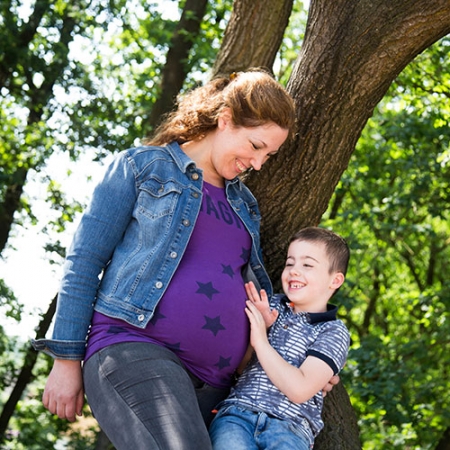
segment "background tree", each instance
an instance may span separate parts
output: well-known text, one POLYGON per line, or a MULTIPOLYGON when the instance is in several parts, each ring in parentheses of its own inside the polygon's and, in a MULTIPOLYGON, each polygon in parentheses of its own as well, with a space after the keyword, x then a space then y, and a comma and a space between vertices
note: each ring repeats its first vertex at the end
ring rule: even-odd
POLYGON ((374 112, 359 141, 349 166, 342 177, 323 220, 324 225, 333 227, 349 237, 353 249, 352 280, 359 280, 346 290, 346 321, 354 332, 350 362, 345 373, 349 377, 347 386, 361 423, 362 439, 367 449, 388 448, 448 448, 448 426, 450 418, 448 373, 450 349, 450 297, 448 293, 450 237, 448 192, 450 135, 449 120, 450 79, 445 69, 450 63, 450 43, 448 37, 441 40, 421 55, 401 73, 374 112), (375 429, 381 430, 377 434, 370 431, 375 429))
MULTIPOLYGON (((299 57, 291 75, 288 87, 295 98, 298 112, 298 132, 296 140, 280 152, 276 160, 263 167, 260 173, 250 175, 248 183, 260 202, 263 217, 262 240, 268 267, 274 281, 281 270, 285 245, 288 236, 301 227, 318 224, 337 184, 348 163, 362 130, 373 111, 395 78, 415 56, 450 31, 450 4, 444 0, 403 2, 401 9, 397 3, 384 0, 359 2, 314 0, 310 6, 306 31, 299 57)), ((340 397, 332 409, 326 404, 325 412, 328 426, 321 435, 317 447, 331 449, 358 448, 359 442, 355 426, 351 426, 352 408, 339 387, 331 395, 340 397)))
MULTIPOLYGON (((299 119, 297 139, 258 174, 252 174, 248 181, 259 199, 263 213, 263 237, 267 263, 275 281, 279 278, 286 239, 296 228, 319 223, 348 164, 362 129, 394 79, 417 54, 450 31, 450 5, 444 0, 390 2, 386 1, 314 0, 311 4, 305 38, 288 85, 296 99, 299 119)), ((363 218, 380 219, 361 202, 360 222, 348 222, 352 196, 367 198, 372 191, 365 191, 366 184, 352 181, 376 160, 382 174, 391 169, 392 155, 404 154, 403 164, 407 165, 414 155, 402 150, 397 141, 409 138, 399 127, 391 126, 391 139, 399 148, 389 150, 388 169, 383 168, 378 158, 379 142, 368 137, 360 140, 373 150, 373 160, 366 161, 341 181, 322 223, 347 232, 358 253, 359 249, 379 249, 366 258, 358 257, 367 277, 357 272, 347 301, 347 318, 357 343, 352 356, 348 386, 357 386, 351 393, 363 428, 362 437, 371 448, 394 448, 400 435, 410 445, 426 442, 431 447, 437 436, 444 435, 446 403, 434 400, 424 407, 426 393, 433 396, 445 391, 445 385, 436 381, 429 383, 423 397, 411 395, 418 387, 412 383, 405 388, 402 400, 413 406, 397 412, 388 402, 393 388, 373 365, 374 355, 384 345, 383 367, 391 370, 401 361, 409 361, 404 371, 411 370, 417 360, 418 349, 437 349, 446 335, 433 321, 434 313, 447 326, 445 290, 435 284, 446 250, 447 231, 442 225, 427 234, 431 239, 428 270, 423 272, 417 262, 425 253, 427 240, 415 229, 416 234, 403 234, 403 246, 382 226, 372 234, 363 227, 363 218), (407 309, 411 320, 400 321, 390 299, 396 297, 394 275, 401 273, 410 293, 408 299, 429 312, 425 320, 413 308, 407 309), (420 424, 421 414, 437 406, 440 414, 427 431, 420 424), (423 334, 423 339, 415 343, 413 335, 395 336, 390 321, 401 329, 423 334), (397 261, 389 283, 384 283, 384 273, 391 262, 397 261), (417 291, 410 290, 411 280, 419 287, 417 291)), ((79 47, 89 49, 74 62, 83 63, 75 75, 60 85, 72 94, 63 104, 51 104, 64 117, 39 139, 40 126, 28 139, 40 142, 56 135, 74 156, 95 146, 99 159, 109 151, 124 148, 146 133, 148 118, 155 101, 167 47, 177 22, 166 20, 155 10, 133 3, 135 14, 130 14, 126 0, 93 15, 92 28, 77 40, 79 47)), ((242 60, 249 65, 273 65, 292 1, 275 0, 269 8, 248 0, 236 0, 213 73, 226 73, 243 68, 242 60)), ((326 401, 326 428, 316 446, 320 449, 360 448, 360 444, 352 410, 342 384, 326 401)), ((211 2, 187 62, 193 61, 183 89, 201 80, 220 41, 218 35, 208 34, 207 29, 220 30, 227 7, 218 1, 211 2)), ((1 115, 11 122, 4 130, 5 137, 11 136, 14 128, 13 100, 3 88, 1 115)), ((421 171, 448 167, 443 143, 436 164, 420 164, 421 171)), ((442 368, 438 361, 442 354, 436 351, 433 366, 421 380, 437 380, 442 368)), ((371 122, 372 129, 395 123, 387 110, 380 109, 379 121, 371 122)), ((445 198, 445 185, 443 181, 428 198, 436 205, 445 198)), ((65 201, 56 184, 50 184, 50 198, 58 202, 65 201)), ((53 224, 62 230, 69 207, 60 207, 61 217, 53 224)), ((394 176, 385 180, 386 187, 406 187, 394 176)), ((434 140, 442 136, 447 119, 443 116, 434 140)), ((414 192, 421 195, 426 191, 426 176, 414 192)), ((43 37, 59 36, 55 26, 43 37)), ((406 205, 416 197, 404 195, 401 201, 406 205)), ((407 173, 397 156, 398 173, 407 173)), ((102 5, 89 2, 85 12, 102 5)), ((390 190, 392 199, 388 204, 396 205, 396 193, 390 190)), ((411 77, 404 86, 417 84, 417 78, 411 77)), ((297 39, 291 32, 288 39, 293 46, 297 39)), ((303 31, 296 30, 300 47, 303 31)), ((291 71, 282 66, 280 72, 286 76, 291 71)), ((3 155, 8 155, 7 144, 2 144, 3 155)), ((51 124, 50 116, 46 116, 45 125, 51 124)), ((409 219, 404 210, 404 224, 409 219)))

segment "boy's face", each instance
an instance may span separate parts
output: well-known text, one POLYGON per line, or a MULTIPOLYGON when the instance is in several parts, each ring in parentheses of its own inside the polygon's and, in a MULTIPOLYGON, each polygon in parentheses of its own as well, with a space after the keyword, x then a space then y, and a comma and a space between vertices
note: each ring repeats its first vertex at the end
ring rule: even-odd
POLYGON ((283 290, 293 305, 295 312, 305 311, 306 312, 322 312, 326 311, 326 306, 329 299, 337 288, 342 284, 344 277, 341 272, 329 273, 330 262, 325 250, 325 244, 305 241, 293 241, 289 247, 285 267, 282 273, 281 278, 283 290))

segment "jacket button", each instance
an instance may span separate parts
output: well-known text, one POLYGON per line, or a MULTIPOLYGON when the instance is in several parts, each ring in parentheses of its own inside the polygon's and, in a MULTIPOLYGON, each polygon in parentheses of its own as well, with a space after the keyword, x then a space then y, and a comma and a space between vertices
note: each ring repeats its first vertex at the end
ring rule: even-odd
POLYGON ((170 257, 173 259, 175 259, 177 256, 177 252, 174 252, 174 251, 170 253, 170 257))
POLYGON ((184 219, 182 223, 183 223, 183 225, 187 227, 188 226, 190 225, 190 221, 188 219, 184 219))
POLYGON ((159 281, 155 283, 156 288, 161 289, 163 285, 164 284, 160 281, 159 281))
POLYGON ((138 320, 139 322, 143 322, 145 318, 146 317, 142 314, 138 316, 138 320))
POLYGON ((198 181, 199 177, 198 173, 193 173, 192 175, 192 179, 196 181, 197 179, 198 181))

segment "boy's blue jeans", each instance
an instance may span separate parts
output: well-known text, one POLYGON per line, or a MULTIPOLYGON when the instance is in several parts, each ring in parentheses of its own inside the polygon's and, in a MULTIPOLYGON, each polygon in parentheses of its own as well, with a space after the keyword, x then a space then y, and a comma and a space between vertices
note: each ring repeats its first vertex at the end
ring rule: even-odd
POLYGON ((112 345, 97 352, 85 363, 83 370, 84 384, 88 402, 96 419, 117 450, 211 450, 211 445, 207 429, 208 419, 212 409, 228 395, 228 389, 219 389, 211 387, 189 373, 174 353, 167 349, 153 344, 132 342, 112 345))
POLYGON ((290 450, 294 449, 299 450, 309 450, 313 447, 304 431, 298 426, 291 424, 287 421, 272 417, 262 412, 256 412, 233 406, 226 406, 218 412, 210 427, 210 434, 213 450, 290 450))

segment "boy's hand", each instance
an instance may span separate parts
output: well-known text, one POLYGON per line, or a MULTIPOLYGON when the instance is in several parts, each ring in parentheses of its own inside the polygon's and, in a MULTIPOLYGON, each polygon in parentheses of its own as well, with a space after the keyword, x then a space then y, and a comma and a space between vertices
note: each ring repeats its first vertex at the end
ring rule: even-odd
POLYGON ((260 348, 260 345, 270 345, 268 341, 266 325, 264 319, 262 315, 254 304, 249 300, 246 301, 247 306, 245 311, 250 322, 250 343, 253 348, 258 352, 258 348, 260 348))
POLYGON ((258 310, 261 314, 264 320, 267 329, 276 321, 278 315, 278 311, 270 309, 269 301, 265 290, 262 288, 259 294, 253 282, 249 281, 251 282, 246 283, 245 286, 246 292, 249 300, 258 310))

